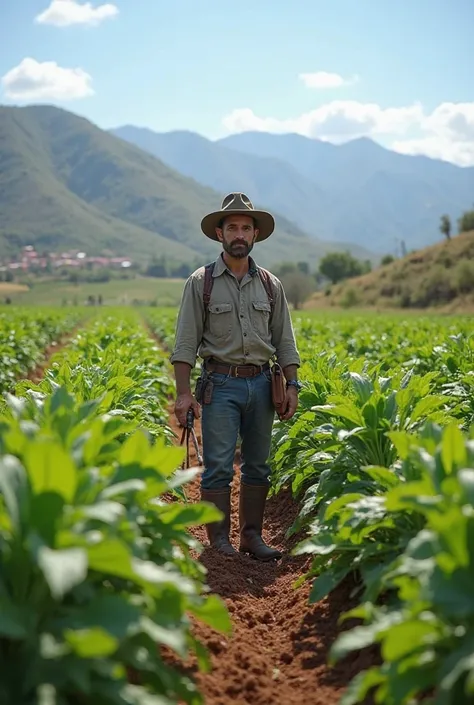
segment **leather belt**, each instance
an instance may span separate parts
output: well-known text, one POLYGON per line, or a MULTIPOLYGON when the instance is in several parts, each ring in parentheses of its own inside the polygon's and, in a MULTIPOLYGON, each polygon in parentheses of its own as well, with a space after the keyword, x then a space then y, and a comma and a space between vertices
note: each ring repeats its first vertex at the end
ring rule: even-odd
POLYGON ((233 377, 254 377, 269 369, 271 364, 267 363, 260 365, 249 364, 247 365, 231 365, 223 363, 206 361, 205 364, 205 369, 211 372, 215 372, 219 374, 227 374, 233 377))

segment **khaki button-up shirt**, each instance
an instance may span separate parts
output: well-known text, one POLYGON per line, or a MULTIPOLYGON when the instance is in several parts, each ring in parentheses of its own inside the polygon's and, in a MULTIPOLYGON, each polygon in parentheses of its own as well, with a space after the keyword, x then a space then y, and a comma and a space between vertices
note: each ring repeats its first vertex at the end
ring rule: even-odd
POLYGON ((213 273, 213 286, 205 326, 204 321, 205 315, 203 297, 205 267, 198 268, 186 281, 178 317, 174 349, 170 358, 171 362, 185 362, 194 367, 198 353, 203 359, 211 357, 228 364, 265 364, 274 354, 282 367, 300 364, 290 313, 282 285, 278 278, 270 273, 274 294, 274 310, 272 315, 267 293, 253 260, 249 257, 249 270, 240 283, 227 267, 221 255, 216 261, 213 273))

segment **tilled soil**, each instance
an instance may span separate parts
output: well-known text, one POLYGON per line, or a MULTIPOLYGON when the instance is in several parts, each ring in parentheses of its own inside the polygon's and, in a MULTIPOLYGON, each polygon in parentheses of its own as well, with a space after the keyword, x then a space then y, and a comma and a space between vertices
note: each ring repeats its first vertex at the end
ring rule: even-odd
POLYGON ((83 326, 83 323, 77 325, 69 332, 64 334, 58 341, 54 341, 44 350, 42 358, 35 367, 30 369, 23 378, 38 384, 43 379, 46 369, 50 366, 53 355, 62 350, 72 339, 78 329, 83 326))
MULTIPOLYGON (((349 581, 318 604, 310 605, 308 600, 311 584, 307 581, 302 587, 294 588, 293 583, 310 566, 310 557, 292 557, 289 552, 296 542, 295 537, 287 541, 285 534, 299 511, 288 490, 268 500, 263 539, 284 552, 282 560, 270 564, 260 563, 246 555, 224 556, 209 548, 205 528, 200 526, 192 530, 193 535, 206 547, 199 558, 208 570, 207 581, 212 591, 224 599, 233 621, 233 633, 229 638, 199 623, 194 633, 205 645, 211 653, 212 671, 204 674, 198 671, 195 663, 185 664, 204 696, 206 705, 331 705, 338 702, 353 675, 374 663, 374 656, 366 652, 332 667, 327 664, 328 652, 339 631, 338 620, 341 614, 355 604, 350 595, 352 586, 349 581)), ((239 474, 237 454, 232 496, 232 543, 238 549, 238 492, 239 474)), ((190 501, 200 501, 199 477, 185 490, 190 501)), ((180 440, 182 431, 171 413, 171 423, 180 440)), ((199 421, 194 427, 200 444, 199 421)), ((190 460, 195 464, 195 457, 193 453, 190 460)))

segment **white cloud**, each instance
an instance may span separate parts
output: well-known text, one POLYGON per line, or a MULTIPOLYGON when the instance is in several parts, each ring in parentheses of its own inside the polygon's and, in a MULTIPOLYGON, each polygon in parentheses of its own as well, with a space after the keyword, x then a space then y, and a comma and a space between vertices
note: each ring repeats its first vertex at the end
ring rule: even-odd
POLYGON ((423 138, 408 140, 396 140, 391 145, 391 149, 404 154, 415 155, 424 155, 436 159, 440 159, 454 163, 460 166, 474 166, 474 141, 470 142, 455 140, 451 141, 434 135, 423 138))
POLYGON ((11 100, 28 101, 51 100, 74 100, 84 98, 94 94, 91 84, 92 77, 80 68, 67 68, 61 67, 55 62, 45 62, 41 63, 31 58, 25 58, 20 64, 12 69, 2 77, 1 81, 6 97, 11 100))
POLYGON ((474 165, 474 103, 459 103, 445 102, 436 107, 431 114, 425 116, 421 123, 421 127, 424 134, 419 138, 415 139, 397 140, 392 144, 392 148, 404 154, 422 154, 434 158, 453 162, 462 166, 469 166, 474 165))
POLYGON ((50 24, 59 27, 64 27, 74 25, 87 25, 96 26, 106 19, 113 17, 118 14, 119 11, 116 5, 108 3, 93 7, 91 3, 87 2, 82 4, 74 0, 52 0, 50 6, 35 18, 37 23, 44 24, 50 24))
POLYGON ((275 118, 259 117, 249 108, 235 110, 223 119, 223 123, 230 133, 251 130, 281 133, 294 132, 307 136, 338 142, 364 135, 385 134, 404 134, 409 126, 419 124, 424 112, 420 104, 398 108, 381 108, 377 103, 362 103, 355 101, 333 101, 297 117, 280 120, 275 118))
POLYGON ((446 160, 461 165, 474 165, 474 103, 442 103, 427 115, 420 103, 407 106, 383 108, 376 103, 363 103, 356 101, 332 101, 302 115, 283 119, 257 116, 250 108, 236 109, 224 118, 223 124, 229 133, 234 133, 252 130, 276 133, 296 133, 312 138, 317 138, 335 143, 340 143, 362 136, 385 138, 384 142, 392 149, 407 154, 421 154, 446 160))
POLYGON ((449 139, 470 142, 474 142, 474 103, 457 103, 441 103, 426 119, 426 129, 442 137, 449 139))
POLYGON ((299 79, 309 88, 323 89, 330 88, 337 88, 357 82, 360 78, 356 75, 351 78, 353 79, 344 79, 340 74, 321 71, 313 73, 303 73, 299 74, 299 79))

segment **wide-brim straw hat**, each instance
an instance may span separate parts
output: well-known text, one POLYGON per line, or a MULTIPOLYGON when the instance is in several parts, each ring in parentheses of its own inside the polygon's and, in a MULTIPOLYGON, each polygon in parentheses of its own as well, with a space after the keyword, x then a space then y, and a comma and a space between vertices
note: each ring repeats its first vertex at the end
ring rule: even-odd
POLYGON ((273 233, 275 226, 275 221, 273 216, 269 212, 255 209, 249 198, 243 193, 236 192, 229 194, 223 199, 221 209, 217 211, 207 214, 201 221, 201 229, 206 236, 211 239, 217 241, 216 227, 219 227, 222 219, 227 216, 232 215, 248 215, 255 219, 255 226, 259 231, 256 241, 257 243, 266 239, 273 233))

